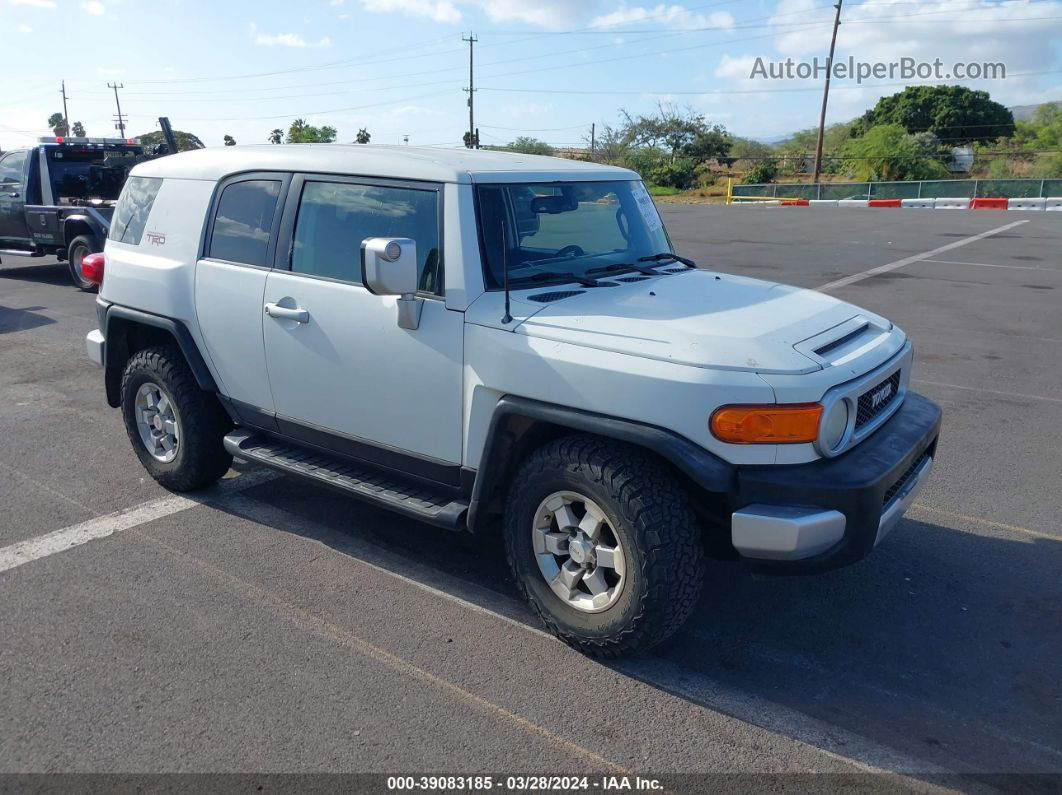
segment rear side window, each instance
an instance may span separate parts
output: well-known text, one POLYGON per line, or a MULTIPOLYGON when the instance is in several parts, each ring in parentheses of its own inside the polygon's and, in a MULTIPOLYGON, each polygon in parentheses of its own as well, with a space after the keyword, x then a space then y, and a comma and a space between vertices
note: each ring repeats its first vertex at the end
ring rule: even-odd
POLYGON ((27 153, 25 152, 14 152, 0 158, 0 182, 5 183, 21 183, 23 176, 23 171, 27 153))
POLYGON ((207 257, 238 263, 265 267, 270 234, 281 188, 281 181, 265 180, 249 180, 230 184, 223 189, 214 220, 207 257))
POLYGON ((439 223, 438 194, 437 190, 347 183, 307 182, 302 192, 295 229, 291 265, 292 272, 324 277, 361 284, 361 244, 364 239, 376 237, 407 237, 416 241, 420 291, 441 295, 443 289, 439 245, 439 223))
POLYGON ((150 212, 163 180, 158 178, 132 177, 126 183, 114 212, 108 235, 110 239, 116 242, 139 245, 146 227, 150 212))

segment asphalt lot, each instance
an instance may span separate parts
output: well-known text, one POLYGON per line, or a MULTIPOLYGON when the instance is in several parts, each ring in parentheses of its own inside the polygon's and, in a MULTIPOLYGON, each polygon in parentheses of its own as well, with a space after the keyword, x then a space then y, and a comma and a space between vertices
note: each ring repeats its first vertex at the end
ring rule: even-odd
MULTIPOLYGON (((1062 298, 1062 214, 740 208, 663 205, 667 226, 680 251, 718 269, 816 288, 876 268, 881 270, 830 292, 887 316, 907 330, 917 348, 913 387, 943 404, 946 422, 933 478, 904 522, 868 560, 847 569, 813 578, 756 578, 735 563, 712 564, 703 599, 683 633, 648 658, 606 665, 582 657, 544 635, 514 595, 498 543, 471 550, 443 533, 284 478, 244 485, 257 474, 243 466, 223 488, 150 514, 134 507, 169 496, 144 474, 129 446, 117 412, 104 405, 100 373, 85 359, 83 337, 95 326, 94 297, 69 287, 64 265, 4 257, 0 285, 0 549, 121 509, 140 510, 122 531, 0 573, 0 772, 64 771, 613 772, 903 772, 927 782, 936 774, 1062 773, 1062 298)), ((1050 788, 1060 780, 979 779, 1005 789, 1050 788)))

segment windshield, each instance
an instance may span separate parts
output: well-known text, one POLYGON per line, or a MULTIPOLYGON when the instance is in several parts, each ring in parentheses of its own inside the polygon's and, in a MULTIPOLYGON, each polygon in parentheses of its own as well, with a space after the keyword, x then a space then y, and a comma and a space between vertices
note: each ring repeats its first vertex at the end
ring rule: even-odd
MULTIPOLYGON (((487 289, 500 289, 503 282, 503 261, 508 268, 510 288, 517 288, 533 282, 571 281, 573 277, 603 277, 603 269, 622 263, 636 263, 640 258, 671 251, 671 245, 657 210, 641 181, 605 181, 601 182, 523 183, 479 185, 476 189, 487 289)), ((618 274, 628 268, 610 268, 618 274)))
POLYGON ((46 147, 53 194, 56 204, 74 204, 80 201, 96 199, 107 201, 118 199, 129 170, 136 164, 142 151, 139 147, 88 145, 46 147))

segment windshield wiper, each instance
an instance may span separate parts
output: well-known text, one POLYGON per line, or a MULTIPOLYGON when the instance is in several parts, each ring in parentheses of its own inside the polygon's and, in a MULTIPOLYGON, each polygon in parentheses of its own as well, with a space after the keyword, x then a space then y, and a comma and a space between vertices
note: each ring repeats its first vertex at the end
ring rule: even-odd
POLYGON ((602 273, 630 269, 648 275, 657 275, 657 273, 652 267, 648 266, 640 265, 636 263, 615 263, 591 269, 587 273, 602 273))
POLYGON ((655 262, 660 263, 666 261, 676 261, 681 263, 689 268, 697 268, 696 263, 689 259, 670 252, 662 252, 657 254, 639 258, 638 262, 655 262))
POLYGON ((517 281, 542 281, 554 279, 560 279, 562 282, 567 281, 573 281, 587 287, 598 287, 602 286, 601 282, 595 279, 585 276, 580 276, 574 273, 568 272, 557 272, 540 270, 533 275, 517 281))

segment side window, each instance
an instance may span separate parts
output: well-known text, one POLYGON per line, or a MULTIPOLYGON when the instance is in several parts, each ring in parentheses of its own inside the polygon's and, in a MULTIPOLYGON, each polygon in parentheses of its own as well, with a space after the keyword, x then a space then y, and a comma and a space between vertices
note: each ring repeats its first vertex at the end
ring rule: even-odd
POLYGON ((23 176, 23 171, 27 153, 23 151, 10 153, 0 158, 0 183, 21 183, 23 176))
POLYGON ((362 240, 374 237, 408 237, 416 242, 419 263, 419 290, 440 295, 443 290, 439 243, 438 193, 434 190, 324 182, 307 182, 303 189, 295 227, 291 266, 293 272, 337 279, 353 283, 362 283, 360 252, 362 240))
POLYGON ((132 177, 126 182, 115 209, 108 234, 109 240, 134 245, 140 244, 152 207, 163 180, 158 178, 132 177))
POLYGON ((249 180, 230 184, 223 189, 214 220, 207 257, 256 266, 265 266, 270 235, 282 182, 270 180, 249 180))

